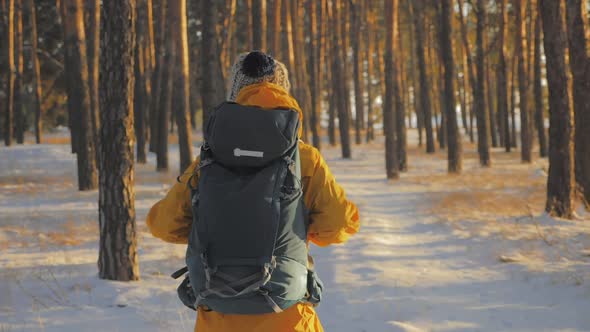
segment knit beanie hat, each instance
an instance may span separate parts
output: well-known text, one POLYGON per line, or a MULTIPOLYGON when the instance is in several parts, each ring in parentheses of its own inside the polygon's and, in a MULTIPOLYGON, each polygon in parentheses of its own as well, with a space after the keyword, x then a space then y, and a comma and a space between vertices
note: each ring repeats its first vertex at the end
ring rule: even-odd
POLYGON ((227 101, 235 101, 241 89, 250 85, 264 82, 268 82, 276 84, 288 91, 290 90, 290 83, 288 77, 288 71, 285 65, 272 57, 260 51, 252 51, 254 52, 240 54, 231 69, 227 101))

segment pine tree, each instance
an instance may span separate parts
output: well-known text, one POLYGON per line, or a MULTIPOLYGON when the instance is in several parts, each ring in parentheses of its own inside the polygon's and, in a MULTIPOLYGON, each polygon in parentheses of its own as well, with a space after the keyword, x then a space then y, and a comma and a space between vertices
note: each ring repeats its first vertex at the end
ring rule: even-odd
POLYGON ((36 10, 35 5, 33 0, 26 0, 29 16, 31 51, 31 57, 33 76, 33 105, 35 116, 35 123, 34 121, 36 143, 41 144, 42 130, 41 113, 42 85, 40 73, 40 67, 39 60, 37 55, 38 43, 36 10))
POLYGON ((173 109, 178 130, 178 134, 180 158, 180 175, 190 166, 192 161, 191 140, 191 134, 190 125, 188 119, 189 115, 190 101, 189 93, 190 91, 189 68, 187 25, 186 0, 179 0, 173 2, 171 6, 171 22, 176 22, 173 35, 176 39, 175 44, 175 55, 174 88, 173 109))
POLYGON ((574 170, 573 113, 569 103, 565 58, 566 38, 562 23, 561 1, 549 0, 540 0, 539 5, 543 27, 544 47, 547 64, 547 79, 549 90, 549 111, 550 115, 549 144, 549 173, 548 177, 546 211, 560 217, 571 218, 574 212, 574 187, 575 181, 574 170))
POLYGON ((588 49, 587 40, 585 34, 585 29, 589 29, 582 16, 582 0, 568 0, 566 3, 566 13, 568 30, 570 67, 573 79, 573 105, 575 121, 575 175, 577 185, 583 196, 587 208, 590 208, 590 93, 590 58, 587 53, 588 49))
POLYGON ((72 128, 76 128, 73 144, 77 155, 78 171, 78 182, 79 190, 91 190, 97 187, 95 140, 92 131, 90 96, 88 81, 88 66, 86 50, 86 43, 83 16, 83 5, 82 0, 65 0, 64 5, 65 15, 64 29, 67 37, 65 43, 68 78, 67 83, 69 113, 76 116, 72 119, 72 128))
POLYGON ((460 137, 458 130, 455 107, 454 90, 453 80, 454 76, 454 66, 451 36, 452 36, 451 13, 453 6, 453 0, 442 0, 441 9, 440 41, 442 63, 444 67, 444 88, 445 116, 447 130, 448 160, 448 169, 449 173, 460 173, 462 169, 462 151, 460 137))
POLYGON ((525 65, 525 53, 527 49, 527 42, 525 37, 526 31, 526 25, 524 0, 513 0, 513 4, 516 15, 516 25, 515 48, 518 64, 518 86, 519 98, 521 150, 521 160, 529 164, 532 160, 532 153, 531 155, 532 146, 530 130, 528 100, 528 78, 525 65))
POLYGON ((384 11, 385 9, 385 25, 386 33, 384 59, 385 71, 385 90, 383 108, 383 121, 385 137, 385 151, 386 175, 388 179, 395 179, 399 178, 399 165, 397 149, 396 135, 395 131, 396 127, 395 108, 395 65, 393 61, 395 36, 394 35, 397 28, 397 22, 398 0, 385 0, 384 11))
POLYGON ((14 4, 15 0, 8 0, 8 8, 7 13, 8 15, 6 32, 8 41, 6 51, 7 52, 8 66, 7 91, 5 115, 4 122, 4 129, 3 127, 5 145, 8 146, 12 145, 13 131, 14 106, 15 82, 15 77, 16 69, 14 59, 14 4))
POLYGON ((543 92, 541 72, 541 60, 542 56, 541 51, 541 39, 542 29, 540 16, 537 12, 535 16, 534 39, 534 84, 535 117, 539 146, 540 157, 545 158, 547 157, 547 142, 545 126, 544 111, 543 92))
POLYGON ((510 152, 511 148, 510 135, 510 130, 508 106, 508 98, 507 91, 508 83, 507 79, 506 50, 506 46, 507 30, 506 26, 507 8, 507 0, 498 0, 499 7, 498 18, 499 25, 498 40, 498 63, 496 69, 496 74, 497 112, 500 120, 499 125, 502 134, 500 136, 506 151, 506 152, 510 152))
POLYGON ((103 1, 101 25, 101 47, 99 91, 100 113, 101 118, 99 163, 100 173, 99 204, 99 219, 100 237, 98 265, 100 278, 112 280, 127 281, 139 279, 139 271, 137 249, 137 237, 134 202, 135 198, 134 183, 133 118, 134 64, 135 32, 135 0, 103 1))
POLYGON ((420 91, 419 95, 420 99, 420 112, 422 112, 424 120, 426 135, 426 153, 435 153, 434 138, 432 124, 432 112, 430 94, 430 90, 431 90, 427 72, 424 45, 425 45, 424 30, 423 26, 424 22, 424 14, 425 8, 422 0, 411 1, 413 12, 413 18, 416 51, 416 55, 419 71, 419 81, 420 91))
POLYGON ((26 123, 24 111, 25 104, 24 83, 24 65, 23 42, 23 5, 22 0, 16 0, 15 3, 15 65, 16 69, 15 76, 14 114, 14 132, 17 144, 24 144, 24 136, 26 123))

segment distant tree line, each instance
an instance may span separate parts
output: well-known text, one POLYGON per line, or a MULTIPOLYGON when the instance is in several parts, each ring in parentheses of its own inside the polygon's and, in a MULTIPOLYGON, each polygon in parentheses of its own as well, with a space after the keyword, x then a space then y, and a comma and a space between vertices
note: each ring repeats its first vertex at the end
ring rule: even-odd
POLYGON ((340 145, 342 158, 352 158, 355 145, 367 144, 384 134, 386 178, 395 179, 409 168, 407 128, 417 129, 419 145, 427 154, 446 149, 449 173, 462 172, 462 145, 475 142, 481 167, 491 167, 494 147, 509 152, 519 148, 522 163, 531 163, 536 146, 540 157, 549 157, 546 210, 559 216, 573 217, 576 196, 590 202, 590 26, 588 20, 590 5, 588 0, 273 0, 127 0, 107 5, 99 0, 0 0, 0 130, 6 146, 24 143, 26 131, 34 134, 36 143, 42 143, 44 130, 60 125, 70 128, 72 152, 77 155, 79 190, 95 189, 100 183, 99 170, 117 166, 105 162, 106 153, 118 154, 129 143, 135 151, 120 155, 119 163, 146 162, 147 150, 156 154, 158 172, 169 170, 169 133, 177 133, 181 171, 192 162, 191 133, 202 129, 212 109, 225 98, 228 70, 237 54, 257 48, 270 53, 288 66, 294 94, 305 113, 304 139, 320 149, 325 145, 340 145), (133 27, 113 24, 117 12, 133 27), (116 115, 110 107, 128 106, 133 110, 116 115), (104 78, 115 72, 127 73, 131 69, 132 77, 114 75, 112 83, 104 78), (126 132, 115 131, 114 119, 119 119, 126 132), (113 56, 124 56, 125 61, 112 61, 113 56))

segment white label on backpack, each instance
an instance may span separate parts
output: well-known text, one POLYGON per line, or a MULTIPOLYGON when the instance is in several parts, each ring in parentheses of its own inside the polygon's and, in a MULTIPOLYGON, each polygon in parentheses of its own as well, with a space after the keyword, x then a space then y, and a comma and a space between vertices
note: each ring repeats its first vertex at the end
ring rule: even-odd
POLYGON ((237 148, 235 148, 234 151, 234 156, 237 157, 242 157, 242 156, 246 157, 250 157, 263 158, 264 151, 258 151, 244 150, 237 148))

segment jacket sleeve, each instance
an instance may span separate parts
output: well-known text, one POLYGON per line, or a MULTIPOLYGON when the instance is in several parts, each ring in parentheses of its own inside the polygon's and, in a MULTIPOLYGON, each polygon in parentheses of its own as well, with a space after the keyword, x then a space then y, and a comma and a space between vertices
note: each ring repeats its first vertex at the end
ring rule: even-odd
POLYGON ((319 246, 326 246, 332 244, 343 243, 352 235, 358 232, 360 226, 358 210, 354 203, 348 200, 342 187, 338 184, 321 155, 317 150, 313 149, 313 155, 312 159, 315 160, 312 174, 309 179, 305 200, 310 214, 310 226, 308 232, 308 239, 315 244, 319 246))
MULTIPOLYGON (((178 180, 168 192, 164 198, 156 203, 149 211, 146 221, 148 227, 151 233, 156 237, 168 242, 180 244, 187 244, 192 222, 192 211, 190 194, 190 190, 187 184, 200 161, 196 160, 187 169, 178 179, 178 180)), ((196 179, 193 178, 191 183, 196 184, 196 179)))

